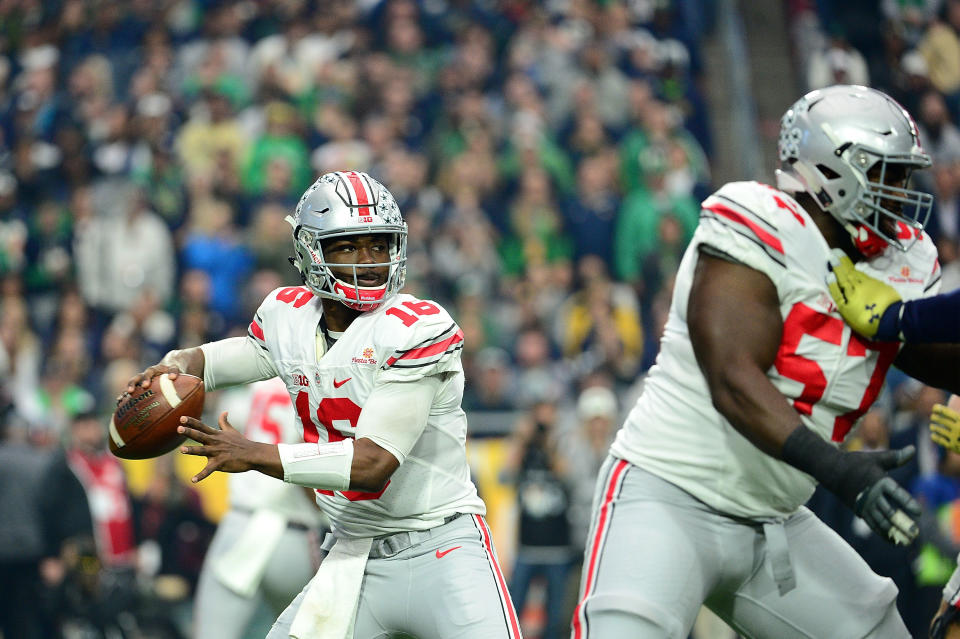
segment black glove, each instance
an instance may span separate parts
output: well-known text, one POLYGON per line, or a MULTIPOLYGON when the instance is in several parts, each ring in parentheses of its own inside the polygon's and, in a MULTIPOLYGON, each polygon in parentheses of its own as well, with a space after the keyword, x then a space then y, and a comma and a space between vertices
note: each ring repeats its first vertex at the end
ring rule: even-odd
POLYGON ((907 545, 917 537, 919 530, 915 520, 922 514, 919 503, 894 480, 886 475, 887 471, 907 463, 916 454, 915 446, 909 446, 902 449, 870 452, 844 452, 832 446, 801 424, 794 430, 784 443, 781 456, 784 461, 813 476, 825 487, 835 494, 878 534, 894 543, 907 545))
MULTIPOLYGON (((854 512, 863 519, 876 532, 884 534, 896 544, 908 545, 917 537, 919 529, 915 521, 921 516, 921 509, 918 502, 892 478, 885 476, 880 479, 861 492, 854 505, 854 512)), ((907 452, 906 448, 896 452, 907 452)), ((912 450, 908 458, 913 456, 912 450)))

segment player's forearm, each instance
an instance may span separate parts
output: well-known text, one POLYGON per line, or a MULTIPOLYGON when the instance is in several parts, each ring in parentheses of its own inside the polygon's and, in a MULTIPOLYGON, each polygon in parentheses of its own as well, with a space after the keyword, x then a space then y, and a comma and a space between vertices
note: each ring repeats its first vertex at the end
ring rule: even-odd
POLYGON ((279 374, 268 353, 252 339, 248 337, 232 337, 204 344, 199 348, 204 356, 203 377, 206 391, 268 379, 279 374))
POLYGON ((893 364, 908 375, 928 385, 955 393, 960 394, 960 344, 908 344, 903 346, 893 364))
POLYGON ((399 462, 395 456, 368 438, 363 437, 355 440, 350 476, 350 489, 370 492, 377 492, 383 489, 389 479, 399 466, 399 462))
POLYGON ((188 349, 173 350, 169 352, 161 359, 160 364, 168 366, 174 366, 184 373, 198 377, 203 378, 204 372, 204 355, 202 350, 198 347, 186 348, 188 349))
POLYGON ((280 475, 284 482, 316 489, 329 490, 345 490, 351 487, 351 473, 354 454, 354 442, 350 438, 336 442, 308 442, 297 444, 280 444, 276 447, 282 471, 280 475))
POLYGON ((960 343, 960 289, 943 295, 892 304, 884 313, 877 334, 877 339, 901 340, 907 343, 960 343))
POLYGON ((780 458, 784 442, 801 423, 796 411, 773 385, 763 371, 732 362, 712 377, 710 388, 713 405, 740 433, 761 450, 769 455, 780 458))
POLYGON ((284 471, 283 467, 277 446, 259 442, 251 442, 248 460, 252 469, 268 476, 283 480, 284 476, 284 471))
POLYGON ((400 464, 394 455, 366 437, 355 440, 347 439, 335 442, 284 444, 268 447, 276 451, 276 459, 259 458, 263 466, 256 466, 259 471, 281 478, 285 482, 322 490, 345 490, 350 489, 368 492, 381 491, 400 464))

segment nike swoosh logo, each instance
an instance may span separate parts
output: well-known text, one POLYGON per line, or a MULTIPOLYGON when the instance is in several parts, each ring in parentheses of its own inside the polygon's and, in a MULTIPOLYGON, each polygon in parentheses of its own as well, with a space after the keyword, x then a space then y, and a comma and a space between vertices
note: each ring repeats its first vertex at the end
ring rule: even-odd
POLYGON ((441 552, 438 548, 436 551, 436 558, 440 559, 442 558, 449 553, 453 551, 462 547, 463 546, 456 546, 441 552))
POLYGON ((349 377, 338 382, 334 377, 333 384, 334 388, 338 388, 352 379, 352 377, 349 377))

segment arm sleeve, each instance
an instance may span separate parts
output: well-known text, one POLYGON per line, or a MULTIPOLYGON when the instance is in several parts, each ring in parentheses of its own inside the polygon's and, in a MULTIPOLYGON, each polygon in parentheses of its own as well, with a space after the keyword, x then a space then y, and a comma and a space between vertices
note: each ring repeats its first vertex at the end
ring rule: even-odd
POLYGON ((206 391, 224 387, 268 379, 277 376, 278 372, 268 352, 251 337, 234 337, 204 344, 200 347, 204 355, 204 385, 206 391))
POLYGON ((431 375, 412 382, 387 382, 379 384, 374 388, 364 405, 357 424, 357 439, 366 437, 395 456, 401 465, 425 429, 434 399, 444 381, 442 375, 431 375))
MULTIPOLYGON (((944 587, 942 593, 943 600, 946 601, 953 606, 960 602, 960 574, 960 565, 953 572, 948 582, 944 587)), ((960 556, 959 554, 956 561, 960 562, 960 556)))
POLYGON ((904 341, 908 343, 929 343, 960 342, 960 289, 946 294, 904 302, 900 310, 899 328, 904 341))

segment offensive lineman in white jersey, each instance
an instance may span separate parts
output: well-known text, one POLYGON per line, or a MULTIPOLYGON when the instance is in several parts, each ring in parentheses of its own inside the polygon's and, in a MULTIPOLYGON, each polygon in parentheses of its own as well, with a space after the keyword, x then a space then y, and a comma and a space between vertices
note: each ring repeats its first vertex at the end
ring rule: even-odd
POLYGON ((591 534, 586 549, 580 601, 573 619, 573 637, 686 638, 701 604, 705 604, 741 634, 750 638, 909 637, 896 608, 894 583, 873 573, 858 554, 803 506, 818 482, 835 493, 881 536, 897 543, 910 543, 917 534, 918 503, 885 472, 909 460, 913 450, 849 453, 836 448, 876 398, 890 364, 929 384, 957 390, 960 349, 955 345, 869 341, 853 333, 837 311, 825 284, 832 249, 841 248, 863 270, 887 278, 905 300, 932 295, 938 289, 940 273, 935 248, 922 229, 933 198, 906 187, 911 170, 928 166, 912 117, 885 94, 864 87, 836 86, 806 94, 781 119, 779 190, 753 182, 728 183, 703 203, 700 224, 680 265, 659 355, 641 395, 617 437, 598 481, 591 534))
POLYGON ((228 339, 170 353, 131 381, 129 390, 166 371, 201 375, 209 389, 280 376, 294 403, 304 443, 278 446, 247 440, 228 424, 226 413, 219 417, 220 430, 186 417, 180 431, 201 445, 181 448, 182 453, 207 456, 207 466, 193 478, 198 482, 214 471, 241 472, 253 469, 288 482, 316 489, 318 507, 329 517, 332 531, 322 545, 327 552, 315 577, 273 625, 269 638, 372 638, 404 633, 422 639, 456 637, 483 639, 520 637, 519 627, 483 515, 486 509, 471 480, 465 452, 467 420, 460 406, 464 381, 460 357, 463 334, 445 310, 435 303, 399 293, 405 275, 406 225, 388 189, 364 173, 350 171, 324 174, 303 195, 292 218, 296 265, 306 286, 281 288, 268 295, 250 325, 248 337, 228 339))

